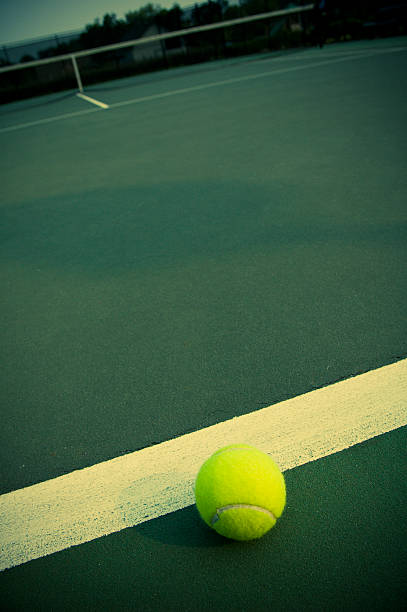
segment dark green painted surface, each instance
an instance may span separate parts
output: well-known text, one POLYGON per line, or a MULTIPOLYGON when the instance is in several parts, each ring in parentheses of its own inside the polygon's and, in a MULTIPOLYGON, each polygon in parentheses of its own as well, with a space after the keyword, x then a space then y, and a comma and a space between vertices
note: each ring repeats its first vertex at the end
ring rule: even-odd
MULTIPOLYGON (((406 354, 407 147, 406 138, 406 50, 320 66, 312 64, 338 59, 336 54, 374 46, 369 44, 337 45, 271 61, 223 63, 215 70, 180 71, 174 79, 145 78, 138 87, 98 91, 108 102, 278 70, 278 74, 89 114, 0 135, 7 154, 2 165, 3 180, 1 280, 3 292, 2 373, 4 380, 0 482, 2 491, 18 488, 233 417, 393 361, 406 354)), ((375 41, 376 49, 386 51, 404 41, 375 41)), ((27 109, 27 121, 42 116, 45 107, 27 109)), ((68 111, 83 101, 64 99, 68 111)))
POLYGON ((257 542, 239 543, 226 540, 209 530, 199 519, 194 506, 139 526, 7 571, 0 575, 0 589, 5 610, 27 611, 116 610, 199 612, 222 610, 234 612, 295 611, 397 611, 405 609, 407 594, 407 536, 405 527, 405 507, 407 496, 407 428, 402 428, 337 454, 286 473, 288 500, 286 509, 276 528, 257 542))
MULTIPOLYGON (((305 64, 307 68, 93 113, 3 134, 1 261, 2 305, 2 405, 0 443, 0 492, 16 489, 236 416, 396 360, 406 355, 407 184, 406 51, 316 67, 312 64, 349 50, 390 50, 406 40, 389 40, 327 47, 280 59, 221 64, 205 68, 107 85, 92 92, 110 103, 305 64)), ((289 504, 279 527, 256 545, 227 543, 206 531, 191 508, 146 524, 0 574, 1 603, 8 610, 256 610, 399 610, 405 596, 405 577, 406 428, 288 473, 289 504)), ((1 125, 36 120, 85 108, 78 99, 64 98, 46 106, 21 105, 4 109, 1 125)))

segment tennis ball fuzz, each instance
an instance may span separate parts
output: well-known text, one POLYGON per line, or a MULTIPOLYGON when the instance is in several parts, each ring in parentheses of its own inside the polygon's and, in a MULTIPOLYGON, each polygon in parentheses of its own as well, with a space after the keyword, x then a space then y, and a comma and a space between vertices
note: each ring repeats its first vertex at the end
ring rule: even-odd
POLYGON ((244 541, 259 538, 272 528, 283 511, 286 499, 286 491, 284 478, 279 468, 269 455, 251 446, 243 444, 234 444, 220 449, 204 462, 198 473, 195 484, 195 493, 196 505, 200 515, 207 525, 223 536, 236 540, 244 541))

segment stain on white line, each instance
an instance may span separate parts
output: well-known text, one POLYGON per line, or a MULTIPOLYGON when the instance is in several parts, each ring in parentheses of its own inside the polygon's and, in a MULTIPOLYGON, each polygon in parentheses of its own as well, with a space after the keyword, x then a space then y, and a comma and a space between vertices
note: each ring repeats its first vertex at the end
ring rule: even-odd
POLYGON ((395 363, 195 432, 41 483, 0 496, 0 569, 5 569, 144 522, 194 504, 193 483, 201 464, 219 447, 233 443, 249 443, 272 455, 282 470, 290 469, 331 454, 407 424, 407 358, 395 363))

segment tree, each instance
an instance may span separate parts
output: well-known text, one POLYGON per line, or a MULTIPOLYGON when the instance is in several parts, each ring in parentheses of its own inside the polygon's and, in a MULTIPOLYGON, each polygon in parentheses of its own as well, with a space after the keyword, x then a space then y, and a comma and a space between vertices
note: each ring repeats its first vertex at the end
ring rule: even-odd
POLYGON ((260 14, 265 12, 269 12, 280 9, 282 3, 278 0, 244 0, 241 4, 244 11, 247 15, 251 15, 260 14))
POLYGON ((135 24, 142 25, 147 28, 153 24, 157 15, 161 12, 161 7, 150 3, 136 11, 131 11, 125 15, 126 23, 133 25, 135 24))
POLYGON ((192 15, 193 23, 197 25, 202 25, 214 23, 222 21, 223 14, 223 10, 224 2, 215 2, 210 0, 205 4, 195 4, 192 15))
POLYGON ((183 25, 182 20, 183 11, 179 6, 175 4, 170 10, 164 9, 159 12, 156 19, 158 25, 160 30, 169 31, 174 31, 182 29, 183 25))
POLYGON ((116 14, 113 13, 109 14, 105 14, 101 25, 99 18, 95 19, 93 24, 88 24, 85 29, 85 31, 80 36, 80 43, 83 48, 90 48, 110 44, 121 41, 126 28, 126 24, 123 21, 117 20, 116 14))

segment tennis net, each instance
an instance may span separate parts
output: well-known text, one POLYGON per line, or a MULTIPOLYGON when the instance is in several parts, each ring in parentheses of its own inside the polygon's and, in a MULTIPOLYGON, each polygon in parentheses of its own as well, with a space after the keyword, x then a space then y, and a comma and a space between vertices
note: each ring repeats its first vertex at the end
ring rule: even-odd
POLYGON ((85 86, 96 83, 166 68, 227 58, 284 48, 305 45, 312 20, 311 12, 314 8, 313 3, 308 5, 243 17, 236 19, 159 34, 155 33, 133 40, 75 52, 35 61, 15 64, 0 68, 0 98, 2 103, 43 94, 73 89, 83 92, 85 86))

